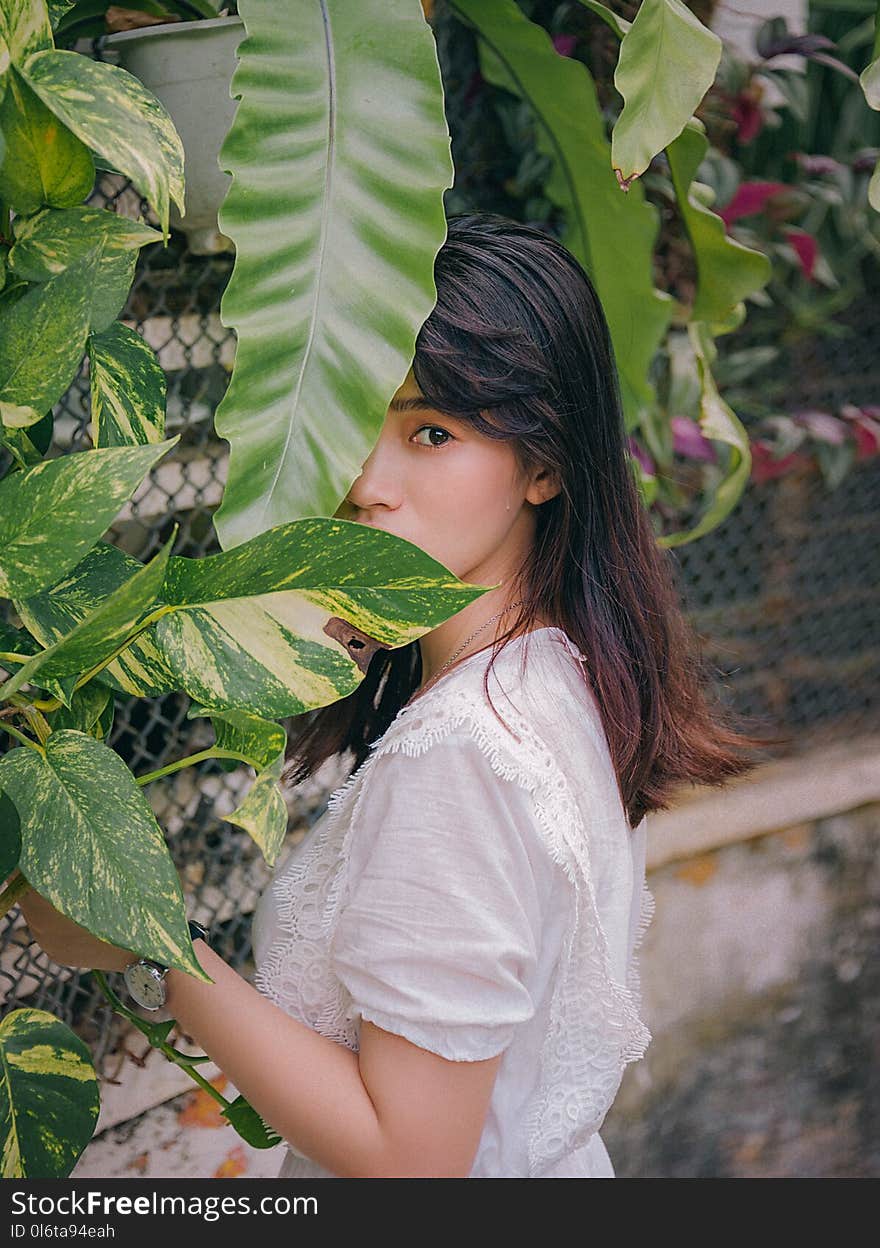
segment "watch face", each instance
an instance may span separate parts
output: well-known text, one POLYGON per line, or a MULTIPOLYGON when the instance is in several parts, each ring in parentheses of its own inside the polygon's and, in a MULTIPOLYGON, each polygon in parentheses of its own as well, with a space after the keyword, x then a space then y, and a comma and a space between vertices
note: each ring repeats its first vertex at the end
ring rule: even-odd
POLYGON ((142 962, 136 962, 125 969, 124 978, 129 991, 136 1002, 146 1009, 155 1010, 164 1005, 166 997, 164 978, 159 970, 142 962))

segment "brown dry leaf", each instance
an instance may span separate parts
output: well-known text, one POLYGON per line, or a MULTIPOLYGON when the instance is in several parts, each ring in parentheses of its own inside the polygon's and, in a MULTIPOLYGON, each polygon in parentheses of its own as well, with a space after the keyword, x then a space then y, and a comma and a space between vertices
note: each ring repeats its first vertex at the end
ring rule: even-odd
POLYGON ((110 5, 106 11, 105 18, 108 33, 117 33, 149 26, 181 21, 179 15, 169 14, 158 17, 139 10, 130 9, 120 6, 110 5))

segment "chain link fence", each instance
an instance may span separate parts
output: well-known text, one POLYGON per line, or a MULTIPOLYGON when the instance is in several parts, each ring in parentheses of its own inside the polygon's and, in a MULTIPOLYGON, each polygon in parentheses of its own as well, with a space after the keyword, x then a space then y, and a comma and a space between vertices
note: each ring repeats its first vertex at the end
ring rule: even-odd
MULTIPOLYGON (((855 465, 833 491, 817 471, 801 471, 765 484, 751 483, 734 513, 714 533, 674 553, 681 591, 727 701, 790 739, 780 755, 877 731, 880 723, 880 680, 877 569, 880 462, 877 457, 855 465)), ((193 255, 184 235, 174 232, 168 246, 143 249, 123 319, 140 331, 155 351, 167 377, 167 432, 182 437, 172 458, 156 467, 114 524, 108 538, 142 561, 154 554, 179 524, 175 554, 200 556, 219 550, 210 518, 223 493, 226 447, 213 431, 213 414, 226 386, 234 358, 234 335, 219 322, 219 301, 232 269, 233 255, 193 255)), ((270 874, 250 837, 222 820, 237 804, 252 775, 246 767, 227 772, 213 761, 154 783, 147 791, 180 872, 190 915, 211 926, 214 948, 233 965, 250 974, 250 915, 270 874)), ((880 305, 871 297, 838 318, 840 336, 809 340, 787 350, 769 376, 754 376, 755 393, 774 394, 779 410, 880 402, 880 305)), ((26 1005, 49 1010, 75 1027, 89 1045, 100 1073, 111 1080, 123 1060, 116 1051, 118 1023, 89 973, 61 969, 28 942, 26 927, 15 909, 0 926, 0 985, 5 1009, 26 1005)), ((206 721, 187 721, 188 698, 171 694, 149 701, 116 696, 116 719, 109 742, 136 773, 156 769, 212 742, 206 721)), ((89 385, 86 367, 56 408, 54 454, 89 448, 89 385)), ((346 773, 343 759, 335 771, 329 766, 291 795, 289 842, 299 840, 325 807, 326 797, 346 773)), ((155 223, 151 210, 117 175, 101 174, 92 202, 155 223)), ((749 343, 747 333, 731 336, 731 347, 749 343)))

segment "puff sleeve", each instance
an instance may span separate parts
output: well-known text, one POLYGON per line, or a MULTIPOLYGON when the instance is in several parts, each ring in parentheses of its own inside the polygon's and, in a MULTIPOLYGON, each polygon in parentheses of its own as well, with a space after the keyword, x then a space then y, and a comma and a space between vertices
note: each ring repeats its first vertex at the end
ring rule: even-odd
POLYGON ((417 755, 392 750, 377 758, 355 813, 347 880, 330 946, 331 966, 352 997, 354 1014, 450 1060, 479 1060, 498 1055, 510 1044, 516 1028, 536 1012, 530 989, 538 958, 543 902, 539 860, 541 852, 531 796, 522 786, 497 774, 475 739, 459 727, 417 755))

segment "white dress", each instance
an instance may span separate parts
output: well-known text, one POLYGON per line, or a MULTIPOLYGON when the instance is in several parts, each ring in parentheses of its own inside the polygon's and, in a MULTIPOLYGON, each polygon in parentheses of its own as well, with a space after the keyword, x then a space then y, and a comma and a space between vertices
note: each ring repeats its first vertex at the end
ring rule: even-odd
MULTIPOLYGON (((506 643, 488 679, 495 715, 482 687, 490 649, 462 660, 398 715, 356 771, 330 797, 327 810, 276 870, 258 905, 254 923, 255 986, 292 1016, 357 1052, 360 1017, 453 1061, 479 1060, 503 1053, 470 1177, 614 1177, 611 1161, 598 1132, 617 1092, 626 1063, 641 1058, 652 1036, 640 1017, 640 986, 635 953, 654 910, 645 882, 645 819, 629 830, 601 722, 572 640, 558 627, 544 627, 506 643)), ((290 1147, 278 1177, 334 1177, 290 1147)))

